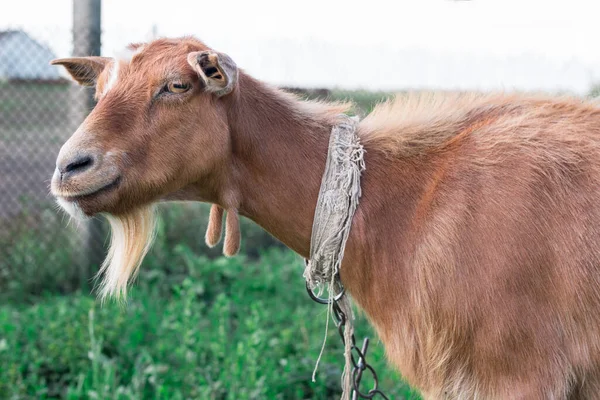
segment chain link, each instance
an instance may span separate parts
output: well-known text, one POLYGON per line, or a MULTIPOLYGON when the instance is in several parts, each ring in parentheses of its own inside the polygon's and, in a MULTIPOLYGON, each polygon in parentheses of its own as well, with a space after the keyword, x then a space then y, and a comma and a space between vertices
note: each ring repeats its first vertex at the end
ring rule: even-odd
MULTIPOLYGON (((351 335, 351 360, 353 365, 352 374, 353 391, 352 392, 352 400, 365 399, 372 399, 377 395, 386 400, 390 400, 379 388, 378 376, 373 368, 366 360, 369 343, 369 338, 365 336, 361 349, 356 346, 355 334, 351 335), (365 371, 370 372, 374 382, 373 387, 366 393, 361 391, 361 381, 365 371)), ((344 330, 347 319, 347 317, 340 307, 338 303, 345 294, 345 290, 341 284, 339 277, 335 277, 341 289, 338 294, 331 299, 331 300, 317 296, 307 284, 306 289, 311 299, 317 303, 327 305, 331 304, 333 313, 334 320, 343 344, 345 345, 344 330)))

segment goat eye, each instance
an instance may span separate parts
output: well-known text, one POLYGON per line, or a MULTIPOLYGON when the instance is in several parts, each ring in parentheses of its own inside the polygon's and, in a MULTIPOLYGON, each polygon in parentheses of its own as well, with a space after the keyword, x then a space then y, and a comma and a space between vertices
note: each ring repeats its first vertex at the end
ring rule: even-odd
POLYGON ((178 82, 169 82, 166 87, 166 91, 170 92, 171 93, 177 93, 175 94, 187 92, 191 87, 192 86, 188 83, 178 82))

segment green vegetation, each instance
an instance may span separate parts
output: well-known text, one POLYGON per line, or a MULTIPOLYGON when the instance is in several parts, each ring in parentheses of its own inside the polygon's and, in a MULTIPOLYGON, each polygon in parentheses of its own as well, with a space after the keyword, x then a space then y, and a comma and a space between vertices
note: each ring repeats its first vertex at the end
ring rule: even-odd
POLYGON ((392 97, 393 95, 387 92, 371 92, 362 90, 356 91, 336 90, 331 93, 330 99, 340 101, 351 101, 356 105, 357 113, 363 117, 370 113, 375 105, 384 101, 392 97))
MULTIPOLYGON (((341 345, 335 329, 330 330, 325 354, 315 384, 310 379, 323 337, 326 317, 325 308, 311 302, 304 291, 301 260, 288 250, 272 249, 261 254, 259 260, 251 261, 246 257, 211 259, 193 252, 186 245, 175 245, 169 255, 171 264, 186 271, 185 277, 167 276, 163 269, 144 268, 127 304, 119 305, 111 302, 101 305, 91 296, 78 292, 68 296, 46 295, 32 305, 16 304, 0 306, 0 393, 3 398, 136 399, 320 399, 339 398, 339 379, 343 362, 341 345)), ((375 339, 370 347, 370 359, 380 375, 381 384, 393 398, 410 398, 415 394, 402 384, 397 374, 385 365, 382 345, 375 339)), ((364 318, 357 320, 358 336, 372 335, 364 318)))

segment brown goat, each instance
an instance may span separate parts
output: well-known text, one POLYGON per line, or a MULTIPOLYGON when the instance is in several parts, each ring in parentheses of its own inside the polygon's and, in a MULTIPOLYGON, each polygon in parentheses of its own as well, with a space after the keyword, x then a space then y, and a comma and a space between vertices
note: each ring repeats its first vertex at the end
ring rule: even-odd
MULTIPOLYGON (((392 363, 428 399, 600 399, 600 107, 582 100, 522 95, 470 95, 434 94, 402 96, 377 108, 359 124, 359 134, 366 149, 361 201, 354 219, 341 272, 343 284, 376 327, 392 363)), ((226 209, 229 229, 237 229, 237 213, 249 217, 302 256, 308 256, 312 223, 331 130, 346 105, 302 102, 239 71, 231 59, 192 38, 164 39, 137 46, 132 59, 80 58, 57 60, 83 85, 95 85, 99 104, 60 151, 51 191, 70 214, 108 213, 114 235, 105 271, 103 294, 123 294, 150 243, 154 221, 151 204, 167 199, 213 202, 217 221, 226 209)), ((221 228, 218 223, 206 237, 214 245, 221 228)), ((232 253, 236 250, 235 233, 229 239, 232 253)))

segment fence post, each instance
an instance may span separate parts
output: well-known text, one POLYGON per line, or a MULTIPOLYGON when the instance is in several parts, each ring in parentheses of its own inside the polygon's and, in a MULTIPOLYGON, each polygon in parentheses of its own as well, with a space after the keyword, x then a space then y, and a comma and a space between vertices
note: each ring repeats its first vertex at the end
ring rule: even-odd
MULTIPOLYGON (((101 0, 73 0, 73 56, 99 56, 101 52, 101 0)), ((93 275, 102 261, 105 253, 104 246, 106 232, 100 219, 94 218, 81 225, 79 242, 83 247, 78 255, 81 272, 81 284, 84 288, 89 284, 89 280, 93 275)), ((77 88, 73 93, 73 101, 72 124, 75 128, 82 122, 95 105, 93 90, 77 88)))

